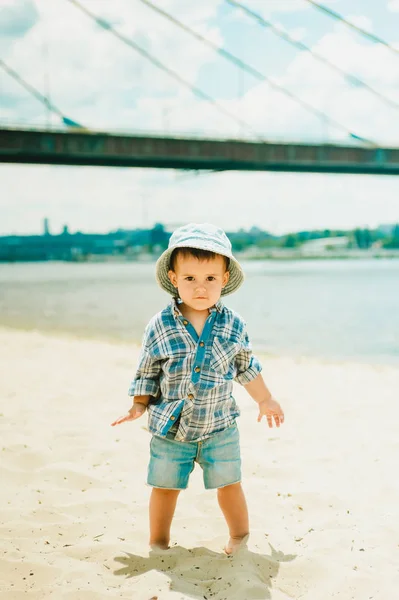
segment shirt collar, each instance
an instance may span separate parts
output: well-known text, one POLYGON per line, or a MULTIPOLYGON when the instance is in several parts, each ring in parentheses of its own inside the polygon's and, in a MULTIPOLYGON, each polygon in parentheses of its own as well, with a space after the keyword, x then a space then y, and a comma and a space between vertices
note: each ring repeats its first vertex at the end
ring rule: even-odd
MULTIPOLYGON (((178 317, 183 317, 183 316, 180 310, 178 300, 177 298, 173 298, 170 304, 171 310, 176 319, 178 317)), ((223 302, 219 299, 214 306, 213 306, 209 309, 209 313, 211 314, 216 311, 220 314, 222 312, 224 307, 223 302)))
POLYGON ((217 303, 210 309, 210 311, 214 311, 215 310, 220 313, 222 312, 224 307, 223 302, 219 299, 217 303))

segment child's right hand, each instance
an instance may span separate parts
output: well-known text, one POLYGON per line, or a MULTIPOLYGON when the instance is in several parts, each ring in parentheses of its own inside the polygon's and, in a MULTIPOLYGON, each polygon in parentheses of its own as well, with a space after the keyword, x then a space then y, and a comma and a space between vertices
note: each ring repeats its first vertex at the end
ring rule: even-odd
POLYGON ((146 409, 146 405, 139 403, 134 403, 132 407, 128 412, 128 414, 124 416, 119 418, 110 425, 113 426, 120 424, 124 422, 133 420, 137 419, 143 415, 145 413, 146 409))

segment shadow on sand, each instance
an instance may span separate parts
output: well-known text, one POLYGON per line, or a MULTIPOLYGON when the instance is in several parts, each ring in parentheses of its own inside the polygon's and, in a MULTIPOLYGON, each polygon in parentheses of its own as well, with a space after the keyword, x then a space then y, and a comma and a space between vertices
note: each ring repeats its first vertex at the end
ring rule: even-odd
POLYGON ((167 575, 170 579, 170 589, 184 594, 195 599, 222 600, 241 600, 251 598, 258 598, 267 599, 271 597, 272 581, 278 574, 280 563, 294 560, 297 555, 286 555, 277 551, 270 545, 272 555, 264 555, 252 552, 245 547, 238 551, 235 555, 228 557, 223 553, 218 553, 203 547, 188 549, 180 546, 176 546, 167 551, 152 551, 147 558, 126 552, 126 556, 120 556, 113 558, 123 566, 113 573, 118 576, 136 577, 151 571, 158 571, 167 575))

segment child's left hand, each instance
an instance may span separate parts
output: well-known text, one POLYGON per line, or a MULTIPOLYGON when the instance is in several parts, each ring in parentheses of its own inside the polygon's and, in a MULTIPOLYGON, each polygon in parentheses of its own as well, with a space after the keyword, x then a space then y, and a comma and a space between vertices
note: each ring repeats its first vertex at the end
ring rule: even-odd
POLYGON ((269 427, 273 427, 273 418, 276 426, 279 427, 284 421, 284 413, 279 403, 271 397, 269 400, 264 400, 258 403, 259 409, 259 414, 257 420, 259 423, 265 415, 269 427))

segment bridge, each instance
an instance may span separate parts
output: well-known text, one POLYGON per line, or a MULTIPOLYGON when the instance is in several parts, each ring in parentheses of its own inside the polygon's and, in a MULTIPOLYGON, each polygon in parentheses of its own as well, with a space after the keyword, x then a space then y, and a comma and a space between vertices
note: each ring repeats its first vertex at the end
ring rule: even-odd
POLYGON ((399 175, 399 148, 370 147, 347 145, 256 142, 235 140, 195 139, 180 137, 164 137, 91 132, 80 129, 68 132, 44 130, 4 129, 0 130, 0 161, 8 163, 42 163, 56 165, 75 165, 119 167, 140 167, 170 169, 210 170, 271 171, 395 175, 399 175))
MULTIPOLYGON (((243 72, 288 98, 318 119, 322 124, 340 132, 339 138, 347 141, 342 143, 323 141, 316 144, 300 142, 280 143, 263 139, 256 128, 241 116, 231 112, 224 104, 184 78, 181 74, 141 45, 139 40, 125 35, 110 22, 95 14, 78 0, 67 1, 99 27, 173 79, 182 87, 190 90, 195 96, 244 129, 251 132, 251 139, 209 139, 167 134, 163 135, 105 132, 88 129, 69 118, 53 103, 49 96, 44 95, 1 58, 0 67, 46 107, 49 112, 57 116, 65 129, 59 130, 50 128, 34 129, 8 126, 0 123, 0 161, 6 163, 42 163, 56 165, 79 165, 225 171, 229 170, 252 171, 270 171, 391 175, 399 175, 399 147, 385 147, 377 141, 368 139, 285 87, 266 74, 179 20, 151 0, 138 0, 148 8, 189 35, 243 72)), ((231 10, 239 10, 261 27, 265 28, 301 52, 310 53, 314 59, 339 75, 348 85, 366 90, 391 110, 399 110, 399 102, 391 96, 385 94, 368 82, 338 66, 323 55, 292 36, 278 25, 266 19, 238 0, 224 0, 231 10)), ((305 0, 311 5, 374 43, 382 45, 398 57, 399 49, 313 0, 305 0)))

